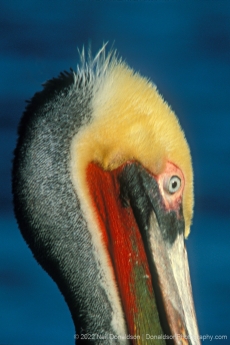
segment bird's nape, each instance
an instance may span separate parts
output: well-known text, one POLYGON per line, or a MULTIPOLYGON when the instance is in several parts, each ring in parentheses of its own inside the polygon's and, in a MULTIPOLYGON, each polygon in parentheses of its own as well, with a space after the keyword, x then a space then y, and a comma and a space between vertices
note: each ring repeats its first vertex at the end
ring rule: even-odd
POLYGON ((82 54, 82 65, 77 72, 62 73, 59 77, 46 83, 43 90, 35 95, 29 104, 21 121, 13 168, 13 189, 15 213, 22 234, 37 260, 55 281, 64 296, 72 315, 77 335, 81 329, 83 334, 95 335, 88 342, 98 344, 200 344, 194 308, 184 239, 189 234, 193 210, 193 173, 189 148, 176 116, 159 94, 154 85, 133 71, 111 53, 106 55, 104 46, 95 59, 86 61, 82 54))

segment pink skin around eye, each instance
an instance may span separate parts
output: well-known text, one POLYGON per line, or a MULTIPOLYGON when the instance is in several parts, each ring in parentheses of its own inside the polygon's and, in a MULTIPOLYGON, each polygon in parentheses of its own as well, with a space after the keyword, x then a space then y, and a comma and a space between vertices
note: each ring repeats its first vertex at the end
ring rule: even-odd
POLYGON ((158 182, 159 186, 165 205, 165 206, 168 211, 172 210, 177 211, 182 201, 182 199, 184 187, 185 182, 183 174, 181 170, 171 162, 167 162, 166 165, 165 169, 162 173, 155 177, 158 182), (180 178, 181 182, 180 188, 174 193, 172 194, 168 191, 166 187, 168 183, 173 176, 176 176, 180 178))

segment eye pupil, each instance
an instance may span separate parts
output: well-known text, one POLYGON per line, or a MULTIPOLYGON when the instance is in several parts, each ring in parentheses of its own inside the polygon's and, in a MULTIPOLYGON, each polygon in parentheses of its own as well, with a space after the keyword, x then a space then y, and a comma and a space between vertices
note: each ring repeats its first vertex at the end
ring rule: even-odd
POLYGON ((175 189, 177 186, 177 182, 175 180, 172 184, 173 189, 175 189))

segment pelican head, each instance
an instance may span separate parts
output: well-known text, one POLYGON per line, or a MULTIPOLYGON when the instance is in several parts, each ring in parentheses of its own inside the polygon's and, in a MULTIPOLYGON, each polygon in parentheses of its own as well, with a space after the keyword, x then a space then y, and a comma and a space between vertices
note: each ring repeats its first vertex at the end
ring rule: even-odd
POLYGON ((13 169, 13 191, 16 217, 23 236, 38 262, 56 282, 68 305, 76 328, 76 338, 87 339, 90 344, 200 344, 193 302, 187 256, 184 240, 189 234, 193 211, 193 176, 190 152, 186 139, 176 116, 158 92, 155 85, 132 70, 112 52, 106 54, 104 46, 94 59, 86 59, 83 51, 81 65, 76 71, 64 72, 58 77, 47 82, 41 92, 36 93, 28 105, 19 126, 19 137, 15 153, 13 169))

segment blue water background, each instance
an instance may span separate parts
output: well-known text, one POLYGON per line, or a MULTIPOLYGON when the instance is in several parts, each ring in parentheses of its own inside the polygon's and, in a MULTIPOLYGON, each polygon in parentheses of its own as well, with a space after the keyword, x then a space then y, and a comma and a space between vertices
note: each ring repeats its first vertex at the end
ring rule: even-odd
POLYGON ((0 2, 0 182, 1 186, 0 219, 0 344, 17 345, 73 344, 74 327, 66 304, 55 284, 36 262, 20 234, 12 210, 11 181, 11 168, 12 154, 16 141, 17 125, 25 106, 25 100, 31 98, 36 91, 40 90, 42 83, 70 67, 75 69, 79 60, 76 48, 91 43, 93 52, 97 52, 103 42, 114 42, 114 46, 130 66, 153 81, 177 114, 191 148, 195 178, 195 210, 192 231, 187 243, 194 296, 199 327, 201 335, 228 335, 228 340, 213 340, 213 345, 230 344, 230 161, 230 0, 204 1, 161 0, 151 1, 63 1, 43 0, 17 1, 9 0, 0 2))

